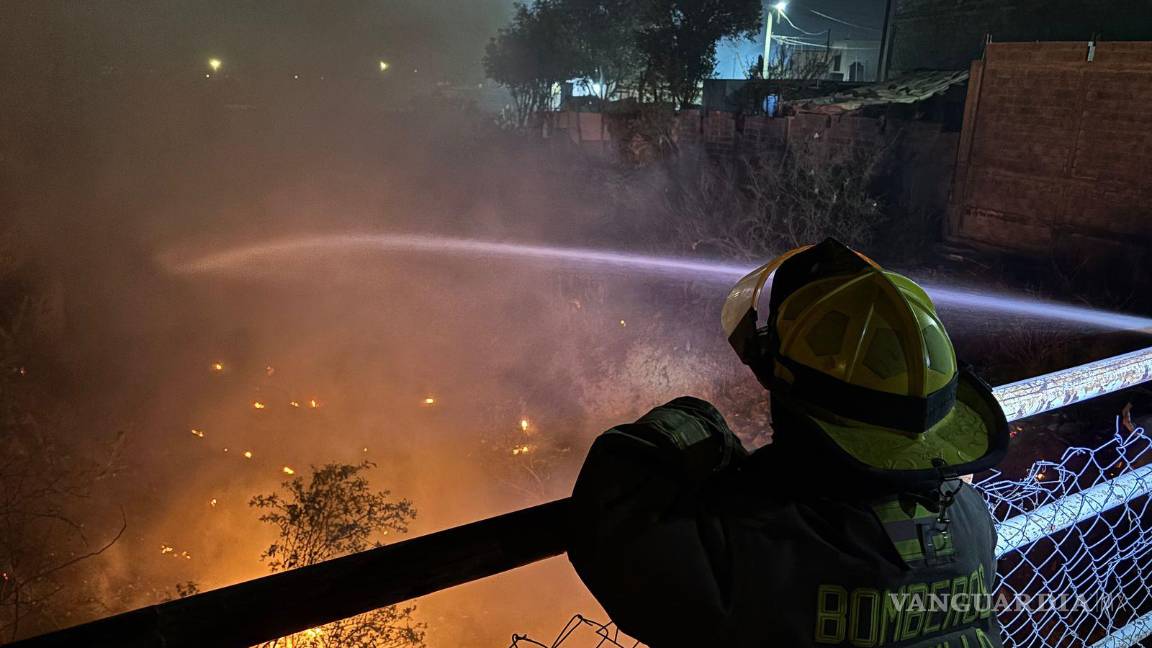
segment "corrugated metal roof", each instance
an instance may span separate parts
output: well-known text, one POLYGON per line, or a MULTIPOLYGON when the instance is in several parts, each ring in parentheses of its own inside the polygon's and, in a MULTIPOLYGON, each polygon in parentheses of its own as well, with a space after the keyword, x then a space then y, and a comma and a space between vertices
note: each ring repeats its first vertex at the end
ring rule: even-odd
POLYGON ((833 114, 851 111, 871 105, 915 103, 944 92, 953 85, 966 82, 969 76, 968 71, 931 71, 905 75, 880 83, 857 87, 829 96, 805 99, 789 104, 796 112, 811 113, 833 114))

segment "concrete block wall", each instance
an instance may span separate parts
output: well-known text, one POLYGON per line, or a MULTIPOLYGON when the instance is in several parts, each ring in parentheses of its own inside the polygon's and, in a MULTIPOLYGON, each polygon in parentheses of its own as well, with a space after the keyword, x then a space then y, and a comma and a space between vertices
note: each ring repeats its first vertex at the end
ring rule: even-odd
POLYGON ((991 45, 985 62, 974 65, 952 199, 948 233, 955 239, 1036 254, 1078 254, 1094 249, 1143 247, 1152 242, 1152 75, 1152 43, 1105 43, 1097 43, 1089 62, 1087 43, 1020 43, 991 45))

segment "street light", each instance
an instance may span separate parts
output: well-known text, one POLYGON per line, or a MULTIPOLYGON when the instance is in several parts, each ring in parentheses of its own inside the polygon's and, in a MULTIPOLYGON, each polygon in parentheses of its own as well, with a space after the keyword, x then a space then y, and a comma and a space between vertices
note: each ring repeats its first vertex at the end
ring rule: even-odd
POLYGON ((388 70, 390 66, 387 62, 386 62, 382 60, 380 61, 379 62, 379 68, 380 72, 384 72, 388 70))
POLYGON ((772 38, 774 12, 783 15, 789 3, 785 1, 779 1, 772 5, 767 12, 766 21, 766 33, 761 74, 763 78, 767 79, 769 74, 771 46, 772 38))
POLYGON ((208 62, 209 67, 211 68, 212 72, 217 72, 221 68, 222 64, 221 60, 217 58, 211 58, 208 62))

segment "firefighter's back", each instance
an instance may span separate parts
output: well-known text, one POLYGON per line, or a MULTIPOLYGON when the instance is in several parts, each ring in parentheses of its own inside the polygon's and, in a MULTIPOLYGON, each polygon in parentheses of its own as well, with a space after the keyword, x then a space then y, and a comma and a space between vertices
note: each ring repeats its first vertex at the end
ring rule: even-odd
POLYGON ((706 494, 700 526, 715 550, 710 553, 727 601, 727 617, 720 645, 745 646, 879 646, 1000 647, 999 632, 988 603, 995 576, 993 524, 981 496, 964 483, 946 484, 942 496, 952 500, 943 512, 930 510, 935 493, 874 494, 859 500, 852 496, 851 483, 829 492, 807 494, 793 487, 772 495, 759 478, 731 480, 706 494))

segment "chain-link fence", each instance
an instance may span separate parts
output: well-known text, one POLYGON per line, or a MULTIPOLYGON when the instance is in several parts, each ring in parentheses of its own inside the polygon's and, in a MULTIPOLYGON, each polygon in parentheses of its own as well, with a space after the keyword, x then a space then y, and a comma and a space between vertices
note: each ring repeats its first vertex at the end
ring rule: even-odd
MULTIPOLYGON (((1149 495, 1152 491, 1152 440, 1145 430, 1117 420, 1113 438, 1096 448, 1071 447, 1056 461, 1038 461, 1021 478, 1013 479, 996 470, 982 476, 973 484, 985 497, 998 524, 999 585, 993 599, 999 611, 1006 646, 1014 648, 1117 648, 1137 645, 1152 634, 1152 513, 1149 509, 1149 495)), ((642 648, 641 644, 622 635, 612 624, 605 625, 576 615, 552 643, 544 644, 519 635, 513 638, 512 648, 535 646, 572 648, 603 647, 642 648)))
POLYGON ((1152 441, 1142 428, 1122 426, 1118 419, 1113 438, 1097 448, 1070 447, 1057 461, 1037 461, 1023 478, 1014 481, 994 472, 977 482, 999 524, 1000 583, 997 598, 1002 608, 999 615, 1008 644, 1024 648, 1060 648, 1098 644, 1113 646, 1135 645, 1142 636, 1130 636, 1125 628, 1149 622, 1144 616, 1152 612, 1152 518, 1149 514, 1149 493, 1152 489, 1152 441))
POLYGON ((592 620, 578 614, 572 617, 554 641, 546 644, 532 639, 525 635, 513 635, 511 648, 557 648, 561 646, 573 648, 645 648, 640 642, 625 635, 611 623, 605 624, 592 620))

